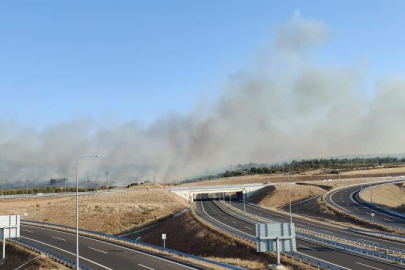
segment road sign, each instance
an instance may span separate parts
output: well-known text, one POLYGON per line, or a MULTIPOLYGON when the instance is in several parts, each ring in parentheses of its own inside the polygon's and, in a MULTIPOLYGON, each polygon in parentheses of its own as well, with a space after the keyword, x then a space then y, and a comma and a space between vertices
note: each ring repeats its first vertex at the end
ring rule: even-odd
POLYGON ((166 238, 166 234, 162 234, 162 240, 165 240, 166 238))
POLYGON ((18 215, 10 215, 6 216, 0 216, 0 239, 16 238, 20 237, 20 216, 18 215))
POLYGON ((277 251, 276 243, 276 239, 279 238, 279 246, 281 252, 287 252, 296 251, 295 230, 294 223, 256 223, 257 252, 270 252, 277 251))
POLYGON ((20 237, 20 216, 18 215, 9 215, 7 216, 0 216, 0 236, 2 240, 3 238, 3 251, 2 258, 4 262, 5 256, 5 245, 6 239, 12 238, 16 238, 20 237))

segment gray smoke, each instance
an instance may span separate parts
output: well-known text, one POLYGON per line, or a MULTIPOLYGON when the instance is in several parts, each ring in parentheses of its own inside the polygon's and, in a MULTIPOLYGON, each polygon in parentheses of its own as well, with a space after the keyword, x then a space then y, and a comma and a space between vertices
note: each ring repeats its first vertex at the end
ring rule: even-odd
POLYGON ((289 21, 275 28, 276 37, 273 44, 259 53, 254 66, 249 70, 230 75, 221 98, 206 111, 199 106, 188 115, 165 115, 147 127, 140 126, 136 121, 124 123, 111 129, 89 118, 51 125, 40 131, 30 130, 12 122, 0 121, 0 160, 18 161, 32 165, 10 173, 8 177, 16 180, 29 179, 45 179, 62 175, 64 170, 73 176, 75 160, 79 155, 97 153, 104 157, 99 161, 83 161, 81 167, 82 175, 96 172, 97 178, 103 179, 106 167, 114 168, 117 180, 128 179, 128 174, 141 175, 146 179, 156 178, 160 182, 174 181, 202 173, 216 173, 215 169, 239 163, 258 162, 268 163, 293 158, 316 158, 333 156, 404 152, 405 112, 405 81, 399 78, 388 78, 376 80, 373 91, 367 91, 360 71, 355 68, 317 65, 311 57, 318 46, 322 46, 327 42, 329 30, 323 22, 304 18, 297 11, 289 21), (134 166, 133 172, 121 172, 134 166))

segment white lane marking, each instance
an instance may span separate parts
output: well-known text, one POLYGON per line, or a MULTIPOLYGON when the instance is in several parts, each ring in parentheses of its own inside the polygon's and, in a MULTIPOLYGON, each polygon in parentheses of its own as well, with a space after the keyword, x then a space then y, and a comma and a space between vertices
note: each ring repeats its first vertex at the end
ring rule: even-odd
POLYGON ((375 267, 365 264, 358 262, 355 263, 357 264, 368 267, 373 269, 380 270, 384 270, 376 267, 375 267))
POLYGON ((203 212, 209 217, 219 223, 234 230, 249 236, 255 236, 250 234, 249 234, 245 232, 241 231, 230 226, 219 221, 211 216, 206 213, 208 212, 206 212, 204 207, 202 201, 200 201, 202 208, 203 212))
POLYGON ((236 222, 232 220, 231 222, 235 224, 236 224, 236 222))
POLYGON ((298 245, 300 246, 307 249, 314 251, 318 251, 314 249, 307 246, 302 245, 298 245))
MULTIPOLYGON (((165 259, 157 256, 153 255, 137 250, 122 246, 101 240, 96 239, 80 235, 80 238, 84 238, 89 240, 94 241, 101 243, 130 251, 141 254, 145 256, 152 257, 152 258, 161 260, 170 263, 181 266, 181 267, 195 270, 198 268, 195 268, 165 259)), ((54 231, 60 233, 66 234, 71 236, 75 234, 70 233, 48 228, 43 228, 27 225, 23 226, 37 228, 45 230, 54 231)), ((84 258, 82 259, 89 260, 85 258, 84 258)), ((39 242, 41 241, 33 240, 39 242)), ((50 245, 45 243, 44 243, 46 245, 50 245)), ((106 268, 109 269, 111 268, 106 268)))
POLYGON ((31 233, 33 233, 33 231, 25 230, 21 230, 23 231, 31 233))
POLYGON ((142 265, 143 264, 138 264, 138 265, 147 269, 154 270, 155 270, 155 269, 142 265))
POLYGON ((394 222, 393 221, 389 219, 383 218, 385 220, 390 222, 394 222))
MULTIPOLYGON (((56 249, 67 253, 71 255, 75 256, 75 253, 70 252, 57 247, 51 245, 37 240, 22 236, 20 237, 23 238, 36 242, 40 243, 44 245, 52 247, 56 249)), ((108 270, 112 270, 112 269, 100 264, 88 259, 81 256, 79 256, 80 258, 103 268, 108 270)))
POLYGON ((321 259, 312 256, 301 252, 297 252, 297 254, 301 254, 307 257, 309 257, 317 260, 320 261, 336 266, 342 269, 348 270, 352 270, 352 269, 344 267, 340 265, 332 263, 328 261, 321 259))
POLYGON ((67 241, 65 239, 53 236, 52 237, 52 238, 63 241, 67 241))
POLYGON ((246 226, 244 227, 250 230, 252 230, 252 229, 246 226))
POLYGON ((227 217, 222 217, 225 219, 227 219, 227 217))
POLYGON ((106 254, 107 254, 109 253, 95 248, 89 247, 89 249, 90 249, 106 254))
MULTIPOLYGON (((405 246, 405 244, 396 242, 394 241, 383 239, 373 237, 364 235, 361 236, 364 238, 366 238, 374 240, 378 240, 382 242, 385 242, 389 244, 393 242, 398 245, 405 246)), ((262 208, 256 205, 247 203, 249 204, 246 204, 247 209, 249 207, 258 209, 264 213, 268 214, 269 210, 265 209, 262 208)), ((337 232, 341 233, 344 232, 348 234, 350 234, 354 236, 358 236, 358 234, 349 232, 344 230, 340 230, 335 228, 328 227, 328 230, 337 232)), ((324 229, 324 227, 322 225, 305 221, 301 220, 299 220, 300 223, 307 224, 320 228, 324 229)), ((268 217, 272 217, 273 214, 275 216, 286 218, 285 216, 272 212, 271 213, 272 215, 268 215, 268 217)))

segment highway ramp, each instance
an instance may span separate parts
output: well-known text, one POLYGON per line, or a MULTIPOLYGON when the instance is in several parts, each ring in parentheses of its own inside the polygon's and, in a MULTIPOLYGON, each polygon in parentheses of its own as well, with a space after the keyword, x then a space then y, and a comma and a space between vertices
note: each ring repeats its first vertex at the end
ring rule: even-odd
MULTIPOLYGON (((297 251, 307 256, 311 256, 321 261, 325 261, 342 269, 365 270, 387 270, 402 269, 398 266, 391 265, 347 253, 317 244, 297 239, 297 251)), ((240 233, 243 233, 250 236, 255 236, 255 225, 236 218, 226 213, 209 199, 206 195, 202 197, 200 194, 199 199, 196 203, 196 210, 200 215, 204 215, 213 222, 227 227, 240 233)))

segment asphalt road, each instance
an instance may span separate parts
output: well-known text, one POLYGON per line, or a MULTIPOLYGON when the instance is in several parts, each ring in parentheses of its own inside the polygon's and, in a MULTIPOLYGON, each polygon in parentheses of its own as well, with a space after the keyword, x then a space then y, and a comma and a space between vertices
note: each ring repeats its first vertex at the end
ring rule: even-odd
MULTIPOLYGON (((136 250, 127 248, 117 245, 85 237, 80 237, 79 245, 80 263, 90 267, 95 270, 106 270, 115 269, 124 270, 128 269, 151 270, 173 270, 178 269, 182 270, 197 269, 204 269, 204 268, 192 266, 185 263, 172 261, 161 257, 136 250)), ((76 235, 49 229, 41 228, 33 226, 21 225, 21 239, 31 243, 35 244, 64 256, 75 261, 76 239, 76 235)))
MULTIPOLYGON (((364 241, 376 243, 380 245, 392 247, 399 249, 405 250, 405 243, 401 243, 370 236, 358 234, 350 231, 333 226, 329 225, 329 226, 325 223, 312 222, 307 219, 299 219, 294 217, 293 221, 297 227, 320 232, 331 235, 349 238, 358 241, 364 241)), ((246 204, 246 208, 247 212, 264 218, 269 218, 276 221, 281 222, 289 222, 290 218, 288 214, 284 214, 277 212, 272 211, 250 204, 246 204)), ((239 209, 243 212, 243 202, 235 200, 231 201, 232 206, 239 209)), ((229 204, 229 196, 225 203, 229 204)))
MULTIPOLYGON (((368 187, 369 185, 360 185, 341 189, 328 193, 326 197, 326 201, 330 204, 346 212, 363 216, 367 218, 373 218, 370 214, 374 213, 374 220, 377 221, 386 223, 393 226, 405 228, 405 218, 398 217, 383 211, 377 208, 368 205, 364 203, 358 198, 359 194, 363 187, 368 187)), ((379 184, 375 184, 371 186, 378 185, 379 184)))
MULTIPOLYGON (((385 270, 398 269, 399 267, 368 259, 339 251, 334 249, 298 239, 296 239, 298 252, 315 258, 321 261, 325 261, 343 269, 373 270, 385 270)), ((238 232, 246 234, 246 235, 255 236, 255 225, 230 216, 205 196, 203 200, 196 201, 196 210, 199 214, 204 215, 214 222, 218 224, 224 225, 238 232)), ((250 207, 247 211, 253 211, 250 207)), ((199 198, 201 198, 200 194, 199 198)))

